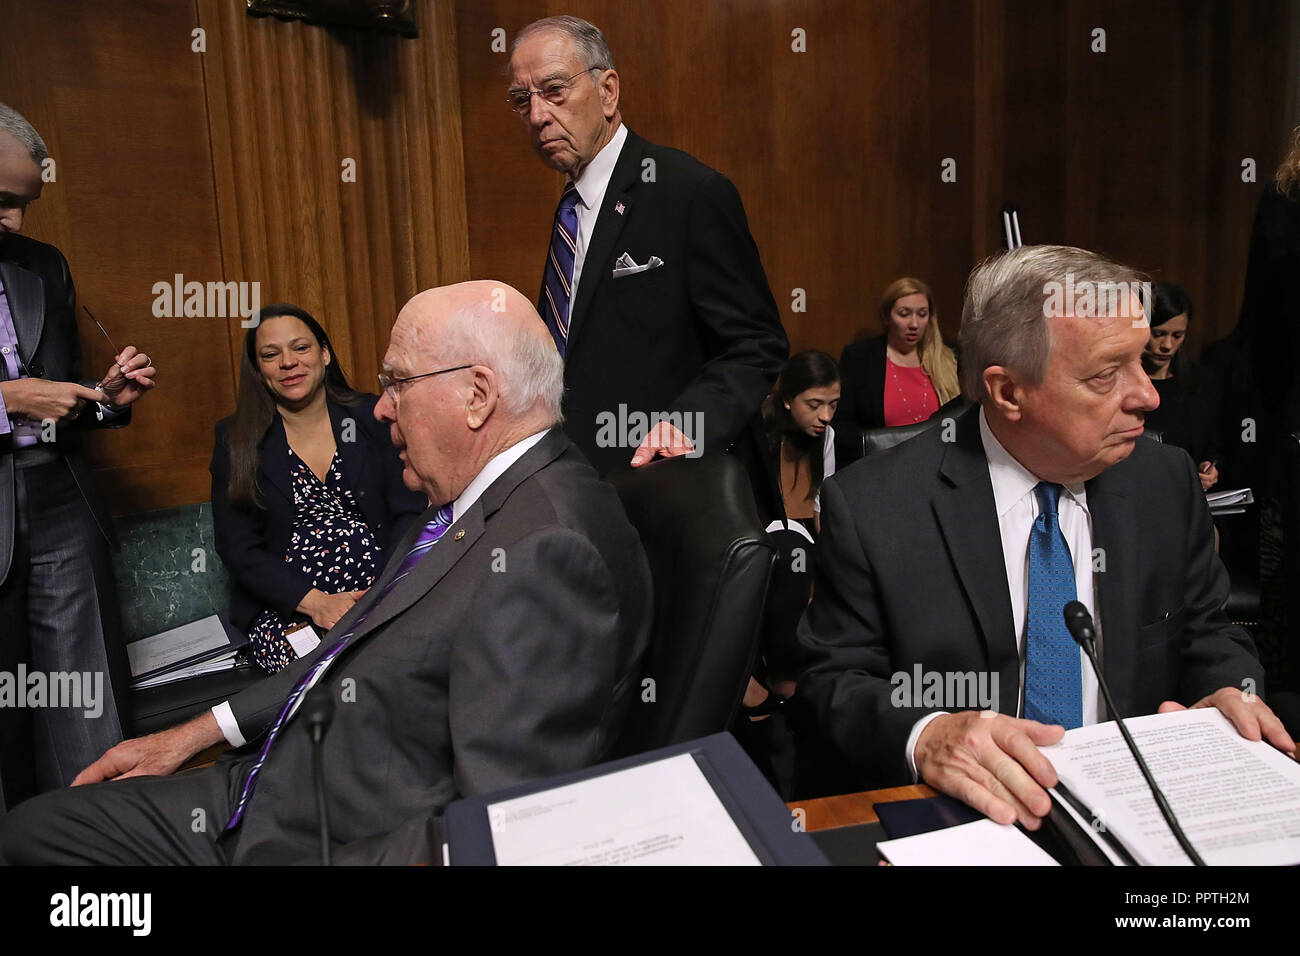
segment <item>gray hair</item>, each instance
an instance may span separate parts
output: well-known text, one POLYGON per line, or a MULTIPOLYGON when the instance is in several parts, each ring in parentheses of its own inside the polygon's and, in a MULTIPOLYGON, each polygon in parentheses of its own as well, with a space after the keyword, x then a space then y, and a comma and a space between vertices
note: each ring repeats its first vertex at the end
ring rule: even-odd
POLYGON ((35 163, 40 166, 48 156, 48 151, 45 143, 33 126, 18 112, 0 101, 0 131, 10 133, 21 143, 35 163))
MULTIPOLYGON (((484 299, 462 306, 451 313, 441 331, 438 347, 448 365, 469 364, 486 365, 496 372, 503 409, 513 417, 523 417, 540 406, 547 416, 547 426, 559 423, 563 420, 561 408, 564 385, 564 369, 563 362, 549 334, 540 335, 520 323, 504 336, 501 331, 501 313, 492 309, 490 299, 484 299)), ((538 325, 542 327, 542 320, 533 313, 538 325)))
POLYGON ((1017 248, 986 259, 973 270, 966 285, 960 329, 960 377, 964 396, 977 403, 986 397, 982 373, 991 366, 1004 366, 1022 375, 1031 384, 1041 384, 1046 371, 1051 344, 1049 317, 1065 314, 1085 316, 1129 315, 1129 298, 1120 294, 1131 289, 1143 305, 1150 301, 1149 286, 1139 271, 1091 251, 1069 246, 1036 245, 1017 248), (1074 289, 1090 289, 1086 307, 1084 296, 1074 297, 1074 289))
POLYGON ((591 22, 572 16, 564 15, 545 18, 532 22, 521 29, 512 43, 510 53, 512 57, 519 44, 533 34, 548 30, 558 31, 570 39, 578 46, 580 58, 588 69, 614 70, 614 60, 603 33, 591 22))

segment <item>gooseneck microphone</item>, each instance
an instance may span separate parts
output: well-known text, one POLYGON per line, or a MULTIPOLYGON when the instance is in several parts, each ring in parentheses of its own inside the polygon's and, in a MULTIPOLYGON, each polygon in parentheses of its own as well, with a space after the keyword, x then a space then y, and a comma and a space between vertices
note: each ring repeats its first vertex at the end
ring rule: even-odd
POLYGON ((1206 865, 1185 835, 1165 797, 1155 781, 1125 725, 1122 717, 1115 705, 1097 660, 1095 648, 1095 628, 1089 610, 1078 600, 1066 604, 1063 612, 1067 629, 1089 658, 1103 694, 1108 711, 1114 719, 1146 782, 1161 813, 1184 852, 1197 867, 1206 865))
POLYGON ((326 684, 315 685, 305 696, 302 707, 305 724, 312 740, 313 780, 320 824, 321 862, 323 866, 330 866, 330 838, 327 805, 323 774, 323 742, 333 715, 334 704, 332 694, 326 684))

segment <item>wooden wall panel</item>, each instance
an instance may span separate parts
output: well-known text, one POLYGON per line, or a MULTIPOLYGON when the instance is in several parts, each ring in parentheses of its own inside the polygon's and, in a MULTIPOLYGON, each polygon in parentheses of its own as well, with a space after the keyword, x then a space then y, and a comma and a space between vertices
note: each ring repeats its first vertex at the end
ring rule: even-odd
MULTIPOLYGON (((259 282, 263 302, 292 301, 312 311, 325 325, 353 382, 370 392, 400 304, 423 288, 464 279, 469 271, 454 9, 451 0, 421 0, 417 40, 247 16, 240 0, 149 0, 124 5, 63 0, 56 4, 5 4, 0 19, 6 50, 0 61, 0 98, 24 112, 42 132, 59 164, 59 179, 32 208, 28 233, 57 245, 68 255, 81 295, 119 341, 144 347, 158 361, 159 388, 140 404, 127 432, 94 436, 91 454, 119 513, 207 500, 213 423, 233 410, 238 352, 244 333, 238 318, 154 318, 152 284, 181 272, 187 280, 259 282), (357 160, 357 182, 342 182, 343 158, 357 160), (193 52, 191 31, 203 29, 206 51, 193 52)), ((110 348, 87 322, 81 335, 95 366, 108 364, 110 348)))
MULTIPOLYGON (((212 423, 230 407, 233 391, 225 320, 154 317, 152 285, 178 274, 205 281, 222 277, 220 247, 212 222, 215 205, 205 114, 203 60, 190 49, 194 6, 168 0, 108 5, 88 0, 65 0, 56 4, 5 4, 0 19, 5 51, 0 58, 0 98, 22 112, 39 129, 57 163, 57 179, 30 208, 24 232, 60 247, 69 261, 79 295, 121 347, 134 343, 152 357, 159 367, 158 389, 139 403, 127 430, 92 434, 88 445, 114 509, 128 511, 208 498, 212 423)), ((78 314, 87 376, 99 376, 111 362, 112 350, 84 314, 78 314)))
POLYGON ((505 54, 490 50, 491 31, 499 26, 509 35, 539 16, 568 12, 593 20, 607 33, 621 77, 624 120, 648 139, 685 149, 730 176, 739 188, 794 349, 819 346, 835 353, 863 327, 875 330, 877 295, 896 276, 910 273, 931 282, 946 335, 955 337, 965 276, 977 261, 1001 247, 997 213, 1005 199, 1020 205, 1026 239, 1093 246, 1185 284, 1202 309, 1194 338, 1202 342, 1227 332, 1236 319, 1253 205, 1283 150, 1295 69, 1294 2, 1072 0, 1054 5, 1032 0, 909 0, 901 3, 806 0, 662 4, 655 11, 611 0, 458 0, 458 22, 471 272, 502 277, 533 297, 539 287, 546 237, 562 180, 539 163, 503 103, 505 54), (1240 183, 1240 158, 1257 157, 1261 183, 1240 183), (1107 29, 1107 53, 1090 52, 1092 28, 1107 29), (790 292, 806 289, 808 312, 792 314, 790 292), (939 181, 943 158, 957 160, 957 182, 939 181), (806 31, 807 53, 791 52, 791 30, 806 31))

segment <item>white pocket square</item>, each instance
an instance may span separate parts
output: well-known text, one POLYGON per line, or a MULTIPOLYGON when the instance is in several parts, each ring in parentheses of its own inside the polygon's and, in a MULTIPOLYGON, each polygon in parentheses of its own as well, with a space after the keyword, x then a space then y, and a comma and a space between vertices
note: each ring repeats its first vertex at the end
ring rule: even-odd
POLYGON ((612 274, 613 278, 618 278, 647 271, 664 265, 664 261, 657 256, 652 255, 646 264, 638 266, 626 251, 616 261, 612 274))

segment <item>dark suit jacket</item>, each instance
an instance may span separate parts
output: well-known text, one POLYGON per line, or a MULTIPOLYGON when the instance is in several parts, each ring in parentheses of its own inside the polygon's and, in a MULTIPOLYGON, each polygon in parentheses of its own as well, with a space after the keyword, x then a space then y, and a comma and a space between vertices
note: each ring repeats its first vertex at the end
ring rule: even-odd
MULTIPOLYGON (((263 608, 274 608, 288 617, 313 585, 310 576, 283 560, 292 536, 295 511, 285 429, 278 414, 259 445, 258 481, 265 510, 234 507, 227 495, 230 466, 226 435, 233 418, 217 422, 211 467, 214 534, 217 551, 232 576, 230 622, 244 631, 263 608)), ((351 407, 326 400, 344 478, 386 558, 417 516, 428 507, 427 495, 407 489, 402 480, 402 462, 392 445, 387 427, 373 417, 377 396, 365 395, 363 401, 351 407), (345 421, 354 421, 354 441, 344 441, 345 421)))
POLYGON ((601 474, 629 461, 635 447, 599 447, 599 414, 618 415, 620 404, 635 412, 703 412, 703 452, 724 451, 737 437, 776 378, 788 354, 788 343, 737 191, 728 179, 681 151, 653 145, 630 131, 612 175, 583 264, 566 347, 565 430, 601 474), (664 266, 614 280, 613 263, 625 252, 641 265, 658 255, 664 266))
MULTIPOLYGON (((627 520, 614 490, 600 480, 560 430, 553 429, 497 479, 372 613, 374 603, 424 521, 413 526, 368 596, 337 624, 317 650, 231 699, 232 710, 250 745, 217 765, 229 769, 232 793, 242 780, 256 735, 273 722, 294 682, 362 614, 367 615, 358 636, 321 678, 338 700, 324 753, 334 840, 344 844, 392 832, 411 821, 438 813, 455 798, 591 765, 607 757, 639 685, 638 663, 648 642, 652 603, 649 571, 639 537, 627 520)), ((316 852, 317 820, 311 788, 311 745, 302 727, 287 726, 269 756, 241 827, 235 861, 316 852)))
MULTIPOLYGON (((90 386, 94 380, 82 379, 81 350, 75 316, 75 291, 66 260, 55 247, 15 233, 0 239, 0 271, 19 342, 20 358, 31 376, 54 381, 79 381, 90 386)), ((88 467, 79 450, 79 433, 87 428, 120 427, 130 422, 130 407, 100 422, 92 405, 73 423, 56 427, 54 446, 61 452, 95 520, 98 530, 110 544, 116 543, 107 508, 97 492, 88 467)), ((7 576, 12 558, 14 518, 13 438, 6 419, 0 438, 0 582, 7 576)))
POLYGON ((882 335, 865 341, 851 343, 844 348, 839 361, 841 381, 841 397, 834 423, 836 430, 848 433, 853 429, 860 431, 885 426, 883 402, 887 349, 887 337, 882 335))
MULTIPOLYGON (((862 787, 911 783, 903 748, 915 721, 935 709, 891 706, 891 674, 901 672, 997 672, 1001 713, 1015 715, 1018 707, 1020 661, 991 482, 979 430, 977 405, 958 418, 956 441, 945 443, 939 428, 839 472, 823 485, 820 551, 814 597, 798 635, 809 656, 798 690, 815 704, 824 726, 862 787)), ((1190 460, 1184 451, 1141 439, 1130 456, 1086 484, 1087 505, 1093 519, 1093 547, 1103 549, 1106 570, 1094 576, 1103 670, 1118 707, 1127 716, 1151 713, 1167 698, 1189 705, 1217 689, 1251 680, 1262 690, 1264 678, 1250 637, 1220 611, 1228 592, 1228 577, 1213 549, 1210 515, 1190 460)))

